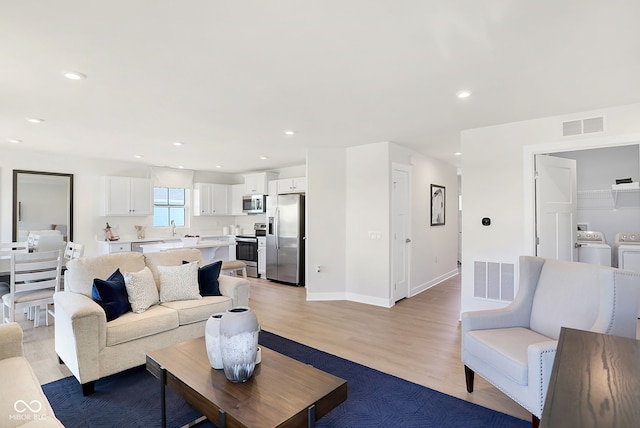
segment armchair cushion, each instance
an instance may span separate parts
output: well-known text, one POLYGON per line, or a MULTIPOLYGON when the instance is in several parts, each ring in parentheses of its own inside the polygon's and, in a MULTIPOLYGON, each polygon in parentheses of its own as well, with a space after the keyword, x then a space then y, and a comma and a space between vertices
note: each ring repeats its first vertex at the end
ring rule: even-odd
POLYGON ((557 341, 559 337, 561 326, 585 330, 590 330, 599 314, 600 300, 600 286, 601 282, 599 265, 582 264, 576 267, 576 263, 558 260, 547 259, 541 271, 532 304, 530 324, 531 329, 557 341))
POLYGON ((550 340, 549 338, 526 328, 515 327, 511 328, 472 331, 468 333, 465 345, 468 352, 482 357, 488 365, 497 371, 501 371, 504 376, 521 385, 528 385, 528 347, 533 344, 550 340))

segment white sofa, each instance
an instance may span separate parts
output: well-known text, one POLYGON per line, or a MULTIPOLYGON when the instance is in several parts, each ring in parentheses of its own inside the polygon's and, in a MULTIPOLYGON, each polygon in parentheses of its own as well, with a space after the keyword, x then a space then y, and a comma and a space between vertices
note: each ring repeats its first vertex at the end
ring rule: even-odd
POLYGON ((164 252, 148 253, 121 253, 74 259, 67 263, 64 291, 54 294, 55 320, 55 349, 61 363, 65 363, 82 386, 85 396, 94 392, 95 380, 145 363, 147 353, 182 341, 204 336, 205 324, 210 315, 237 306, 248 306, 249 282, 244 278, 221 275, 219 279, 221 296, 206 296, 201 299, 176 301, 154 305, 142 313, 128 312, 109 322, 102 307, 92 299, 91 292, 94 278, 107 279, 118 267, 122 273, 140 271, 147 265, 153 274, 156 284, 159 288, 158 266, 179 266, 185 261, 197 261, 202 263, 201 252, 196 249, 181 249, 164 252))
POLYGON ((63 426, 56 417, 30 365, 23 354, 23 332, 19 324, 15 323, 0 324, 0 376, 3 380, 0 390, 0 426, 5 428, 20 427, 59 427, 63 426))

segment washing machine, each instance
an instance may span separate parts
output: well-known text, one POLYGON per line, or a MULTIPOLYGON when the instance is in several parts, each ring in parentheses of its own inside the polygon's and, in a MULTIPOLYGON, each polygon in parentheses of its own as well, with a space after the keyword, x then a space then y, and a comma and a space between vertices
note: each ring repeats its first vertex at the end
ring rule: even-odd
POLYGON ((606 243, 604 233, 595 231, 577 231, 578 261, 580 262, 605 266, 611 266, 612 256, 611 246, 606 243))
POLYGON ((617 267, 623 269, 640 272, 640 232, 633 232, 629 233, 620 233, 616 234, 614 250, 614 261, 617 261, 617 267))

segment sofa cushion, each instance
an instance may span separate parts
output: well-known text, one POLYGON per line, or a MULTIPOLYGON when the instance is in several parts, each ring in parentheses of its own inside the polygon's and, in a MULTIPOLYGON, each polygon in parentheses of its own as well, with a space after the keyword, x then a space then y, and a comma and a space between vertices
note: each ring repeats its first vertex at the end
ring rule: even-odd
POLYGON ((149 268, 145 267, 140 271, 136 272, 125 272, 124 277, 129 301, 133 312, 137 313, 141 313, 148 309, 149 307, 158 303, 159 299, 158 291, 153 280, 153 277, 149 268))
POLYGON ((145 253, 144 256, 146 266, 151 270, 153 277, 158 288, 160 283, 157 268, 159 266, 178 266, 182 264, 183 260, 190 262, 198 262, 199 265, 202 265, 202 255, 199 249, 176 249, 174 250, 145 253))
POLYGON ((528 345, 553 340, 547 337, 526 328, 515 327, 511 328, 480 330, 473 330, 465 333, 465 347, 467 351, 477 356, 481 356, 495 370, 502 373, 513 381, 521 385, 528 385, 528 345))
POLYGON ((160 284, 160 289, 159 294, 161 303, 182 300, 197 300, 202 298, 199 293, 198 280, 198 266, 196 262, 192 262, 178 266, 157 266, 160 284))
POLYGON ((160 333, 177 328, 179 325, 178 313, 174 310, 158 305, 154 305, 142 313, 129 312, 112 321, 107 323, 106 345, 111 346, 160 333))
POLYGON ((198 300, 175 301, 164 303, 161 306, 175 310, 178 314, 180 326, 207 320, 213 313, 222 312, 233 307, 233 303, 231 298, 224 296, 205 296, 198 300))
POLYGON ((145 267, 145 259, 142 253, 129 252, 127 253, 120 253, 90 257, 86 257, 70 260, 66 264, 67 270, 65 273, 65 290, 77 293, 81 293, 90 298, 92 297, 92 288, 94 278, 107 278, 119 267, 121 272, 135 272, 139 271, 145 267))
POLYGON ((201 296, 220 296, 222 295, 219 288, 219 277, 222 265, 222 261, 219 261, 200 267, 198 271, 198 280, 201 296))
MULTIPOLYGON (((4 378, 3 386, 0 390, 0 427, 15 427, 23 425, 31 420, 44 419, 48 416, 55 416, 52 409, 40 386, 39 382, 27 360, 23 357, 10 357, 0 361, 0 373, 8 375, 4 378), (27 403, 33 410, 27 409, 23 403, 27 403), (11 419, 12 414, 17 416, 11 419), (8 382, 9 378, 13 381, 8 382)), ((49 426, 62 426, 57 420, 53 419, 49 426)), ((36 424, 32 426, 40 426, 36 424)))
POLYGON ((105 280, 94 278, 92 293, 93 298, 105 311, 108 322, 131 310, 131 306, 129 302, 124 278, 119 269, 117 269, 110 277, 105 280))

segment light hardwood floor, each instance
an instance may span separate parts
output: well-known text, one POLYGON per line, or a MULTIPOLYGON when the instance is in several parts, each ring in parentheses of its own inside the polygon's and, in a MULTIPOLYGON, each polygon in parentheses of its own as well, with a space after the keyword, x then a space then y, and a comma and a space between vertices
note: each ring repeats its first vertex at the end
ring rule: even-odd
MULTIPOLYGON (((530 414, 477 375, 473 394, 468 394, 465 388, 464 373, 460 355, 460 276, 458 275, 414 297, 400 301, 391 309, 345 301, 309 302, 305 300, 305 289, 279 284, 264 280, 250 279, 251 289, 250 305, 255 312, 263 329, 313 347, 462 399, 530 421, 530 414)), ((53 326, 34 328, 31 322, 22 319, 21 324, 25 332, 25 352, 42 384, 71 375, 65 366, 59 364, 54 349, 53 326)))

